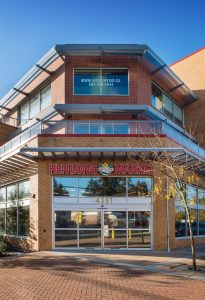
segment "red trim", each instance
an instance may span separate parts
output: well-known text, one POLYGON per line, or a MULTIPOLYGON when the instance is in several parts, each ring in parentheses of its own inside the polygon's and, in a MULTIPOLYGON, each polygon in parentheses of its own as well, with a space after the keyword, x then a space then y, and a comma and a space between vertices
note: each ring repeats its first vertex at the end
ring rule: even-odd
POLYGON ((166 137, 166 134, 39 134, 38 137, 157 137, 166 137))
POLYGON ((203 50, 205 50, 205 47, 201 47, 201 48, 193 52, 188 55, 187 55, 184 57, 180 59, 169 65, 170 67, 188 58, 203 50))

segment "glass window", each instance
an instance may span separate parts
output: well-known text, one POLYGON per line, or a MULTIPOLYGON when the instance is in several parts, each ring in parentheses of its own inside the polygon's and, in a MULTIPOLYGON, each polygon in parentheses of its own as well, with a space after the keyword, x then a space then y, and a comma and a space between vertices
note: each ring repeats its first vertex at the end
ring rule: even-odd
POLYGON ((6 188, 4 187, 2 188, 0 188, 0 202, 6 202, 6 188))
POLYGON ((173 101, 168 97, 164 94, 163 95, 163 112, 168 116, 171 118, 173 117, 173 101))
POLYGON ((99 248, 101 245, 101 230, 80 230, 79 233, 79 247, 95 248, 99 248))
POLYGON ((12 201, 17 200, 18 194, 18 185, 16 184, 12 185, 11 185, 7 187, 7 201, 12 201))
POLYGON ((30 119, 31 119, 39 113, 40 109, 40 94, 38 93, 37 95, 33 97, 30 101, 30 119))
POLYGON ((78 212, 74 211, 56 211, 55 214, 55 228, 76 228, 79 219, 78 212))
POLYGON ((181 237, 186 236, 186 219, 185 208, 183 207, 175 207, 175 236, 177 237, 181 237))
POLYGON ((199 210, 199 235, 205 235, 205 210, 199 210))
POLYGON ((126 195, 126 182, 125 178, 116 178, 112 177, 106 178, 100 177, 98 178, 79 178, 79 196, 82 197, 106 196, 119 197, 125 197, 126 195))
POLYGON ((19 117, 20 124, 22 124, 28 121, 29 119, 29 103, 27 103, 20 108, 20 119, 19 117))
POLYGON ((23 236, 25 236, 29 234, 29 219, 30 207, 28 206, 20 206, 19 204, 18 211, 18 235, 23 236))
POLYGON ((6 233, 5 232, 5 208, 0 208, 0 234, 6 233))
POLYGON ((74 94, 77 95, 128 95, 128 69, 74 69, 74 94))
POLYGON ((152 90, 152 105, 157 109, 165 114, 172 119, 181 126, 183 125, 183 112, 182 108, 178 105, 168 96, 159 88, 155 85, 153 83, 152 90))
POLYGON ((65 177, 55 177, 54 180, 54 195, 57 196, 62 196, 77 197, 77 178, 65 177))
POLYGON ((77 134, 89 134, 89 124, 85 124, 87 123, 83 124, 74 124, 74 133, 77 134))
POLYGON ((30 197, 29 190, 29 181, 23 181, 25 182, 20 182, 19 185, 19 199, 23 199, 28 198, 30 197))
POLYGON ((50 85, 46 86, 42 91, 41 89, 41 110, 45 109, 47 107, 51 104, 51 86, 50 85))
POLYGON ((107 227, 107 229, 118 228, 122 228, 126 229, 126 222, 127 216, 126 211, 105 211, 104 214, 104 227, 107 227))
POLYGON ((173 103, 173 109, 174 119, 178 124, 182 126, 183 124, 183 111, 177 104, 173 103))
POLYGON ((83 211, 78 213, 79 215, 78 220, 79 218, 79 227, 82 228, 100 228, 101 226, 101 212, 97 212, 95 211, 91 212, 85 211, 83 211))
MULTIPOLYGON (((196 209, 191 209, 190 212, 191 221, 193 234, 196 235, 198 235, 198 210, 196 209)), ((188 219, 187 222, 188 234, 189 236, 189 228, 188 219)))
POLYGON ((152 87, 152 105, 156 108, 161 111, 163 107, 162 93, 163 92, 154 85, 152 87))
POLYGON ((197 191, 195 187, 188 185, 186 185, 186 198, 188 201, 190 205, 195 205, 197 201, 197 191))
POLYGON ((198 190, 198 197, 199 205, 205 205, 205 190, 199 189, 198 190))
POLYGON ((55 230, 55 247, 77 247, 77 230, 55 230))
POLYGON ((140 197, 145 196, 150 197, 151 195, 151 179, 149 178, 143 178, 136 177, 132 178, 128 178, 128 197, 140 197))
POLYGON ((128 227, 131 228, 145 229, 149 229, 150 227, 150 212, 148 211, 129 211, 128 214, 128 227))
POLYGON ((7 208, 7 215, 6 213, 7 217, 6 228, 6 233, 12 235, 17 235, 17 207, 14 206, 12 207, 7 208))

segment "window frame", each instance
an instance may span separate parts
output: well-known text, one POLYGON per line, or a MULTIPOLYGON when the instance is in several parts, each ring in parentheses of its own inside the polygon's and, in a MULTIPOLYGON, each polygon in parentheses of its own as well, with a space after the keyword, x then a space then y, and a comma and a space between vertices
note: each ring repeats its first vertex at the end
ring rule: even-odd
POLYGON ((87 97, 94 96, 112 97, 126 97, 130 96, 130 75, 129 68, 127 67, 74 67, 73 70, 73 96, 89 96, 87 97), (75 70, 78 70, 76 69, 81 70, 99 70, 100 72, 100 76, 102 76, 102 70, 127 70, 128 82, 128 92, 126 95, 118 94, 75 94, 75 70))

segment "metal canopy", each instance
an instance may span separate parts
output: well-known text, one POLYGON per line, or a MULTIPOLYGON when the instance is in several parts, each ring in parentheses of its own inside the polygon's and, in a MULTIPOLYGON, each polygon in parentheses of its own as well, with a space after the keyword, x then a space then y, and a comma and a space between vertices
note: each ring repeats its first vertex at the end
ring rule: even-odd
POLYGON ((60 159, 75 159, 86 158, 90 159, 95 158, 113 158, 111 159, 120 158, 135 157, 139 158, 143 158, 143 153, 150 154, 150 156, 155 152, 161 153, 165 152, 175 159, 179 165, 183 165, 184 162, 188 163, 197 163, 196 171, 202 175, 205 175, 205 160, 198 157, 191 152, 179 147, 161 148, 135 148, 124 147, 120 148, 112 147, 87 147, 83 148, 75 147, 38 147, 40 148, 32 147, 25 147, 20 149, 20 153, 34 159, 54 159, 52 160, 60 159))

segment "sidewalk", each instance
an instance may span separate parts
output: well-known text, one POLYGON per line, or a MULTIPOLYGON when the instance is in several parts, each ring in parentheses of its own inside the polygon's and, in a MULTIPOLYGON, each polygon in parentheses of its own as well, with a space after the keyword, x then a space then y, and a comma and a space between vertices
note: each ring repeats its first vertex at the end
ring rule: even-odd
POLYGON ((126 268, 134 270, 144 270, 152 272, 161 273, 168 275, 176 276, 186 278, 201 280, 205 280, 205 246, 197 247, 197 271, 192 271, 192 264, 191 253, 189 248, 171 251, 170 253, 166 252, 156 251, 153 252, 149 251, 129 251, 123 252, 119 250, 109 251, 104 251, 104 252, 95 250, 89 251, 88 250, 72 252, 70 251, 57 251, 51 252, 55 255, 67 255, 82 261, 86 261, 105 264, 113 266, 126 268))

